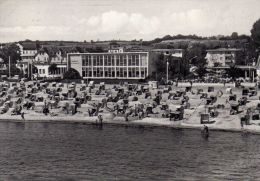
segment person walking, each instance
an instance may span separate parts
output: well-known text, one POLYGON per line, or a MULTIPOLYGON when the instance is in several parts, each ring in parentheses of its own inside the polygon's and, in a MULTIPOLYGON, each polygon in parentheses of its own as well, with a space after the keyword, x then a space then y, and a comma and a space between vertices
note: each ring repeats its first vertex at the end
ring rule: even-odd
POLYGON ((21 115, 22 119, 25 120, 24 116, 24 112, 22 112, 21 115))

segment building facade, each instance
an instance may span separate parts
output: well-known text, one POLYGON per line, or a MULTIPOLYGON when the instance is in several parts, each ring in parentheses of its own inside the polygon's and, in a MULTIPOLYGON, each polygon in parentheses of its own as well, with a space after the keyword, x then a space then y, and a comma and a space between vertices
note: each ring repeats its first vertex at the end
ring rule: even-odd
POLYGON ((35 57, 35 56, 37 53, 37 48, 35 43, 27 42, 29 43, 18 43, 17 46, 18 46, 20 50, 20 54, 22 59, 22 62, 29 62, 29 63, 34 61, 35 57))
POLYGON ((60 64, 67 64, 67 59, 66 55, 62 54, 62 52, 61 51, 57 51, 55 54, 55 56, 51 57, 51 63, 60 64))
POLYGON ((153 49, 152 51, 156 53, 161 53, 166 56, 170 56, 171 55, 172 57, 176 57, 183 58, 184 54, 184 50, 182 49, 153 49))
POLYGON ((242 49, 221 48, 217 49, 207 50, 206 58, 208 65, 208 67, 227 67, 233 64, 237 65, 241 65, 241 63, 239 60, 239 54, 241 54, 242 50, 240 50, 242 49))
POLYGON ((36 55, 34 61, 34 62, 41 63, 49 63, 49 56, 46 52, 42 51, 39 51, 36 55))
POLYGON ((145 79, 148 75, 149 69, 148 65, 149 65, 149 52, 116 52, 118 53, 111 52, 108 53, 71 53, 67 54, 68 68, 73 68, 77 70, 84 79, 145 79))
POLYGON ((56 70, 52 71, 49 70, 50 64, 43 64, 37 63, 33 65, 37 68, 37 72, 34 76, 34 77, 47 78, 62 78, 64 73, 65 73, 67 69, 67 65, 65 64, 57 64, 56 70))

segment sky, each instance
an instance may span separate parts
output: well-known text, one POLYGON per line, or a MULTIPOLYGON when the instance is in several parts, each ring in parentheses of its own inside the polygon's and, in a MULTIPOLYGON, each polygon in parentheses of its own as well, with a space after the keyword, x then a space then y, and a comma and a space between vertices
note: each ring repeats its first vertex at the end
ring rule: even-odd
POLYGON ((75 41, 106 40, 130 40, 137 39, 150 40, 167 35, 188 34, 195 34, 201 36, 229 35, 233 32, 250 35, 250 31, 254 22, 260 18, 260 0, 161 0, 0 0, 0 42, 18 41, 27 39, 34 40, 71 40, 75 41))

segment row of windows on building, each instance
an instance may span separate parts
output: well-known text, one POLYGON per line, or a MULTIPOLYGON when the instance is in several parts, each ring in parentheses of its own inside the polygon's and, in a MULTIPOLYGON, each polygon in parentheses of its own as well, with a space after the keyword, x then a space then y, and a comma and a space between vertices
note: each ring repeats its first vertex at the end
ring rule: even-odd
POLYGON ((55 75, 59 75, 65 73, 67 69, 66 67, 58 67, 56 68, 58 69, 51 73, 51 74, 55 75))
POLYGON ((95 56, 87 55, 82 57, 82 65, 85 66, 147 66, 147 57, 141 55, 139 58, 139 55, 99 55, 95 56), (93 65, 92 63, 93 61, 93 65), (128 61, 128 65, 127 63, 128 61))
POLYGON ((25 50, 24 49, 23 54, 36 54, 38 52, 35 50, 25 50))
MULTIPOLYGON (((66 71, 66 67, 59 67, 53 72, 49 72, 49 74, 55 75, 59 75, 65 73, 66 71)), ((40 69, 39 67, 38 72, 38 74, 45 74, 46 73, 46 69, 40 69)))
POLYGON ((235 58, 235 57, 231 55, 221 56, 216 55, 212 55, 211 58, 213 60, 217 61, 218 60, 222 61, 223 60, 234 60, 235 58))
POLYGON ((99 67, 92 67, 94 68, 88 67, 83 67, 82 70, 82 76, 85 77, 116 77, 125 78, 129 77, 134 78, 145 78, 147 74, 147 68, 143 67, 127 67, 129 68, 123 67, 103 67, 105 68, 99 67))

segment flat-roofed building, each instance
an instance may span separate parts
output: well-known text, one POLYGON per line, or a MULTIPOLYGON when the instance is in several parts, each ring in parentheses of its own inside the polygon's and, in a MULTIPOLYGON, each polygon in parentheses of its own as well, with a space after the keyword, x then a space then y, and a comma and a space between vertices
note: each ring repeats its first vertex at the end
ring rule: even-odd
POLYGON ((56 64, 56 69, 52 71, 49 70, 49 66, 50 68, 51 64, 40 63, 36 63, 33 65, 37 68, 37 72, 34 76, 34 77, 43 78, 63 78, 63 74, 65 73, 67 69, 67 65, 65 64, 56 64))
POLYGON ((153 49, 152 51, 157 53, 161 53, 165 55, 166 56, 172 55, 170 56, 175 57, 183 58, 184 52, 184 50, 182 49, 153 49))
POLYGON ((71 53, 67 54, 68 68, 74 68, 79 72, 83 79, 144 79, 148 76, 149 68, 149 52, 109 52, 107 53, 71 53))
POLYGON ((243 61, 242 63, 240 59, 242 57, 238 55, 242 53, 242 51, 241 49, 229 48, 221 48, 217 49, 207 50, 206 58, 208 65, 208 67, 227 67, 232 64, 239 65, 243 65, 243 61))

